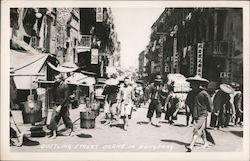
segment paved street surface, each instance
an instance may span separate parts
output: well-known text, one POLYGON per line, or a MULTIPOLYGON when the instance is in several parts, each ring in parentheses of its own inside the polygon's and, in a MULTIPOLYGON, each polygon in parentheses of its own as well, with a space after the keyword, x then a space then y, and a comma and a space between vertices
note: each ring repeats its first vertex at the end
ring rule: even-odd
MULTIPOLYGON (((141 108, 134 112, 131 120, 129 120, 129 127, 127 132, 123 130, 118 122, 118 126, 111 127, 102 125, 103 112, 96 118, 96 125, 95 129, 81 129, 80 126, 79 113, 80 113, 79 109, 74 109, 70 111, 70 116, 75 123, 74 124, 76 135, 72 137, 66 135, 67 131, 64 130, 64 124, 59 129, 61 134, 55 139, 49 139, 48 136, 41 138, 31 138, 32 140, 36 140, 40 142, 40 145, 36 146, 27 146, 17 147, 13 146, 10 148, 12 152, 102 152, 106 151, 111 152, 119 152, 124 151, 131 152, 135 151, 136 152, 186 152, 184 145, 190 142, 193 128, 191 127, 185 127, 185 115, 178 115, 178 119, 175 123, 175 125, 171 125, 164 120, 162 115, 162 125, 160 128, 147 124, 147 120, 146 116, 147 110, 146 108, 141 108)), ((243 132, 241 127, 235 127, 231 126, 222 130, 209 130, 212 134, 216 142, 216 145, 205 149, 201 147, 202 143, 201 138, 199 141, 193 151, 210 152, 240 152, 243 148, 243 132)), ((32 126, 29 124, 22 124, 22 116, 20 111, 13 111, 14 118, 22 130, 27 130, 32 126)), ((119 123, 123 123, 121 119, 119 123)))

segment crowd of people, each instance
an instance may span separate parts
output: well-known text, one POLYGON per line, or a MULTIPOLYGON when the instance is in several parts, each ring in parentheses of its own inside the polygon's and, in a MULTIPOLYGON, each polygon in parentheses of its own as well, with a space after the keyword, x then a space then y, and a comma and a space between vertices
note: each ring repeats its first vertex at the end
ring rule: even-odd
MULTIPOLYGON (((186 80, 190 83, 191 89, 187 96, 185 103, 186 126, 193 126, 194 128, 191 144, 186 146, 188 152, 191 152, 195 144, 196 140, 200 137, 204 140, 204 147, 208 147, 209 144, 206 135, 210 135, 211 140, 211 134, 205 129, 209 126, 213 129, 218 129, 227 127, 231 121, 236 126, 243 126, 243 93, 238 83, 233 82, 229 84, 220 84, 218 89, 211 93, 207 89, 209 81, 197 75, 186 80), (209 122, 208 124, 208 117, 211 117, 209 122)), ((132 85, 128 90, 123 89, 129 86, 129 78, 125 78, 124 83, 122 84, 117 83, 116 89, 109 93, 106 92, 110 85, 106 86, 104 94, 106 95, 105 108, 105 113, 111 113, 111 117, 107 117, 107 121, 104 125, 115 123, 118 121, 120 116, 124 116, 124 130, 127 130, 128 124, 128 119, 131 114, 133 107, 136 109, 142 105, 148 105, 148 111, 146 116, 148 119, 148 124, 152 124, 159 128, 160 126, 162 113, 166 114, 165 115, 164 119, 168 121, 171 126, 177 118, 177 115, 182 108, 181 102, 174 90, 174 84, 172 83, 167 86, 164 85, 161 76, 157 75, 154 82, 144 87, 142 81, 138 81, 133 91, 132 85), (154 115, 154 111, 156 119, 155 123, 151 122, 154 115), (126 110, 125 115, 120 112, 126 110), (114 122, 112 122, 112 118, 116 118, 114 122), (116 115, 119 117, 114 117, 116 115)))
MULTIPOLYGON (((161 76, 157 75, 153 83, 144 86, 144 82, 141 80, 137 80, 135 84, 131 84, 131 81, 129 77, 125 77, 122 81, 119 81, 116 74, 112 74, 110 79, 107 80, 103 92, 105 96, 104 107, 103 105, 106 123, 105 121, 104 125, 115 125, 121 118, 123 121, 123 129, 127 132, 129 125, 129 121, 132 117, 132 113, 142 106, 146 107, 148 111, 145 117, 148 118, 148 124, 151 124, 157 127, 161 127, 161 123, 162 113, 166 114, 165 115, 164 119, 168 121, 170 125, 174 124, 178 114, 182 107, 180 100, 174 91, 174 85, 173 83, 165 85, 161 76), (156 121, 152 123, 152 119, 155 113, 156 121)), ((234 82, 229 84, 221 84, 217 90, 212 94, 207 92, 207 86, 209 81, 197 75, 197 76, 188 78, 187 80, 190 84, 191 89, 187 96, 184 107, 186 118, 186 125, 188 126, 192 125, 194 128, 191 144, 186 146, 188 152, 191 152, 198 137, 201 137, 204 141, 204 146, 208 147, 208 142, 206 137, 207 133, 206 128, 209 126, 215 129, 226 128, 232 120, 235 126, 243 126, 243 93, 239 84, 234 82), (207 119, 207 118, 211 112, 210 124, 208 126, 207 119)), ((70 95, 67 84, 64 81, 63 75, 60 73, 55 78, 54 92, 55 104, 54 111, 48 127, 51 131, 51 138, 56 139, 58 123, 62 117, 66 127, 70 129, 70 136, 74 136, 73 124, 69 116, 69 101, 70 95)), ((20 146, 21 142, 16 145, 20 146)), ((23 137, 24 134, 19 134, 23 137)))

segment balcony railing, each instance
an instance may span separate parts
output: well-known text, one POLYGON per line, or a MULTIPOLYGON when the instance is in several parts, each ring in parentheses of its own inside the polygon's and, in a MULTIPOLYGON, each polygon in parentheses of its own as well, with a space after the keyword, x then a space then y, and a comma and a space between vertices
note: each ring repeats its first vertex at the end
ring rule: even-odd
POLYGON ((91 46, 91 41, 92 43, 91 39, 91 35, 80 35, 80 40, 79 41, 78 48, 89 48, 90 50, 91 46))
POLYGON ((205 47, 206 49, 206 53, 209 55, 215 55, 222 56, 226 56, 229 51, 228 50, 231 46, 232 48, 232 43, 225 41, 215 41, 213 42, 207 42, 205 46, 207 47, 205 47))

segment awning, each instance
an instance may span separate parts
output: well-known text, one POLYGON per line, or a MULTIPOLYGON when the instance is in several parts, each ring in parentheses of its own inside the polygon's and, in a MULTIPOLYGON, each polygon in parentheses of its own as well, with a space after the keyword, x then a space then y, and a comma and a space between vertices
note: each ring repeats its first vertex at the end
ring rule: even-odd
POLYGON ((10 68, 11 68, 10 72, 14 73, 14 81, 16 85, 17 89, 21 89, 25 90, 32 89, 36 88, 36 84, 32 83, 32 82, 37 80, 39 79, 46 80, 46 70, 45 63, 49 56, 49 54, 32 54, 25 52, 21 52, 14 50, 10 50, 10 68), (44 76, 31 76, 33 75, 37 75, 39 74, 44 76))
POLYGON ((78 55, 79 53, 90 52, 90 48, 89 47, 83 48, 85 47, 78 47, 77 50, 78 55))
POLYGON ((35 54, 41 54, 33 48, 31 46, 24 42, 16 39, 17 38, 12 38, 11 41, 11 47, 16 50, 22 48, 20 49, 24 49, 26 53, 35 54))
POLYGON ((75 72, 71 75, 71 76, 66 79, 65 82, 78 85, 82 85, 81 84, 89 86, 93 86, 96 82, 94 77, 91 77, 81 73, 75 72))

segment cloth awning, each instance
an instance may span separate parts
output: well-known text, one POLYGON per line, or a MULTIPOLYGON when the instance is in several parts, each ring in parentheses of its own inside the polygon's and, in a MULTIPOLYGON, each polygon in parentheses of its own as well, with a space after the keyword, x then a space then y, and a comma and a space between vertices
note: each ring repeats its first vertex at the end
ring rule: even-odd
POLYGON ((39 79, 46 80, 46 63, 45 63, 49 56, 49 54, 31 54, 26 52, 22 52, 14 50, 10 50, 10 68, 11 68, 10 72, 14 72, 14 81, 17 89, 27 90, 29 89, 33 89, 37 87, 37 85, 33 82, 39 79), (42 76, 36 76, 40 74, 42 76))
POLYGON ((75 72, 71 75, 71 76, 66 79, 65 82, 78 85, 82 85, 81 84, 89 86, 93 86, 96 82, 94 77, 91 77, 81 73, 75 72))

